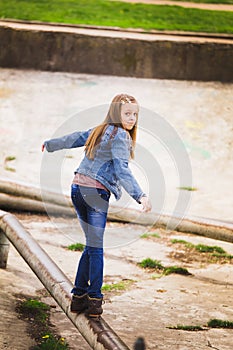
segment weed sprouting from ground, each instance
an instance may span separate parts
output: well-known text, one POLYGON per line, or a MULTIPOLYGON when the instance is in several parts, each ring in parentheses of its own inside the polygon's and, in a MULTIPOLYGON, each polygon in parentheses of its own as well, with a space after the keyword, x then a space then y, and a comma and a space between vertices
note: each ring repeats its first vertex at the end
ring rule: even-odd
POLYGON ((31 338, 35 340, 37 344, 31 347, 30 350, 50 350, 54 349, 59 350, 68 350, 69 347, 64 338, 61 337, 55 333, 53 325, 50 322, 50 306, 46 304, 35 298, 32 298, 20 295, 17 303, 16 310, 20 318, 28 322, 28 333, 30 334, 31 338))
POLYGON ((179 274, 189 276, 187 275, 191 275, 191 273, 185 268, 176 266, 172 266, 170 267, 166 267, 164 270, 164 275, 175 274, 179 274))
POLYGON ((143 260, 139 263, 137 264, 141 267, 146 269, 147 268, 149 269, 164 270, 164 266, 162 265, 160 261, 151 259, 152 258, 147 258, 143 260))
POLYGON ((16 160, 16 157, 14 156, 7 156, 6 158, 5 156, 4 165, 4 169, 8 171, 14 172, 16 171, 15 168, 13 168, 9 166, 8 165, 9 162, 16 160))
POLYGON ((175 273, 175 274, 190 275, 192 274, 185 268, 176 266, 171 266, 167 267, 163 266, 161 262, 157 260, 154 260, 150 258, 147 258, 138 263, 139 266, 145 269, 154 270, 161 272, 162 272, 162 275, 167 275, 175 273))
POLYGON ((216 246, 209 246, 201 244, 199 244, 195 246, 195 248, 197 251, 205 253, 205 252, 210 253, 226 254, 226 253, 223 248, 216 246))
POLYGON ((70 245, 66 248, 69 250, 76 251, 83 251, 85 247, 82 243, 76 243, 74 244, 70 245))
POLYGON ((145 233, 139 237, 145 239, 152 237, 153 239, 153 237, 156 238, 160 238, 160 237, 159 233, 155 232, 147 232, 145 233))
POLYGON ((181 239, 173 239, 172 238, 171 243, 176 244, 183 244, 185 247, 190 248, 194 248, 195 246, 195 245, 191 243, 181 239))
POLYGON ((197 191, 197 188, 193 187, 187 187, 184 186, 176 188, 180 190, 193 191, 197 191))
POLYGON ((178 330, 191 331, 201 331, 206 330, 206 329, 198 325, 179 325, 175 326, 170 326, 166 328, 171 329, 178 330))
POLYGON ((218 246, 211 246, 202 244, 198 244, 196 245, 181 239, 172 239, 171 242, 173 244, 179 244, 183 246, 187 251, 192 252, 190 251, 195 251, 199 253, 204 255, 205 253, 207 257, 209 257, 209 262, 219 262, 217 261, 224 262, 231 262, 233 258, 233 255, 228 254, 224 249, 218 246))
POLYGON ((179 324, 176 326, 168 326, 167 328, 176 330, 193 331, 199 331, 208 330, 208 328, 222 328, 233 329, 233 323, 232 321, 216 319, 212 319, 207 323, 208 324, 203 326, 195 325, 179 325, 179 324))
POLYGON ((233 329, 233 321, 223 320, 217 319, 213 319, 208 322, 208 327, 213 328, 224 328, 233 329))
POLYGON ((49 317, 49 312, 50 308, 47 304, 43 303, 36 299, 33 299, 29 298, 18 303, 16 311, 21 314, 24 318, 32 320, 39 323, 44 324, 48 321, 49 317))
POLYGON ((135 281, 131 280, 126 279, 128 280, 124 280, 114 283, 107 283, 102 286, 102 291, 109 292, 119 291, 123 291, 127 289, 130 285, 134 283, 134 282, 135 281))

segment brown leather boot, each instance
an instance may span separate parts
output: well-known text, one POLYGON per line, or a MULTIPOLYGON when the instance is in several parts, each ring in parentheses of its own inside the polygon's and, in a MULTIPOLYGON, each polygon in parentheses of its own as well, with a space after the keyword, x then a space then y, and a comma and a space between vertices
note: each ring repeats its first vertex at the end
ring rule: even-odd
POLYGON ((88 296, 87 298, 88 302, 88 307, 86 311, 86 315, 90 317, 99 317, 103 312, 102 304, 103 302, 103 298, 92 298, 88 296))
POLYGON ((88 299, 87 294, 85 294, 80 296, 76 295, 73 295, 72 298, 70 308, 71 312, 80 313, 87 309, 88 305, 88 299))

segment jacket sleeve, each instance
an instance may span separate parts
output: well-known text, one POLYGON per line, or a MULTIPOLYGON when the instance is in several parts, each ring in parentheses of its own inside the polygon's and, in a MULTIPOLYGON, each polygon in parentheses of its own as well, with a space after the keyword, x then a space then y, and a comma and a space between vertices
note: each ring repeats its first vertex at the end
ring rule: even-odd
POLYGON ((112 159, 114 166, 115 172, 118 179, 123 188, 129 193, 129 195, 139 203, 140 203, 140 198, 145 195, 132 173, 128 165, 130 154, 130 147, 131 143, 126 132, 121 132, 121 131, 117 133, 112 142, 112 159))
POLYGON ((84 146, 91 131, 91 128, 90 130, 82 132, 75 132, 71 134, 66 135, 59 138, 56 138, 48 140, 44 142, 45 147, 48 152, 52 152, 63 149, 68 149, 73 148, 80 147, 84 146))

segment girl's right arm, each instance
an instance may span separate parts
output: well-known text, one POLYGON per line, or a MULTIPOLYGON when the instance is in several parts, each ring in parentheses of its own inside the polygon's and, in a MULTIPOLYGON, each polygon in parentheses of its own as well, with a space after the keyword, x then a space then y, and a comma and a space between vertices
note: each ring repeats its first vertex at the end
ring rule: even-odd
POLYGON ((117 177, 118 177, 119 181, 123 187, 129 194, 133 198, 139 203, 143 205, 143 211, 147 212, 151 210, 151 203, 149 199, 146 195, 142 190, 129 168, 128 164, 128 160, 130 156, 130 152, 129 143, 127 138, 127 134, 121 131, 116 134, 113 140, 112 145, 112 159, 116 173, 117 177))
POLYGON ((42 146, 42 152, 43 152, 45 148, 48 152, 52 152, 63 149, 68 149, 73 148, 80 147, 84 146, 90 134, 91 130, 90 128, 90 130, 82 132, 75 132, 71 134, 66 135, 59 138, 56 138, 45 141, 42 146))

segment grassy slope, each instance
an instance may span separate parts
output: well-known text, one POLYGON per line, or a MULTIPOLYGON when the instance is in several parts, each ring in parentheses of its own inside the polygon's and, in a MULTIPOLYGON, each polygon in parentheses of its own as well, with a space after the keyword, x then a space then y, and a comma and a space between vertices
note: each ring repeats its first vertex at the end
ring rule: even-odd
POLYGON ((176 1, 181 1, 197 3, 212 4, 233 4, 233 0, 173 0, 176 1))
POLYGON ((37 20, 50 22, 54 22, 108 26, 116 26, 124 28, 142 28, 148 30, 152 29, 163 30, 174 30, 221 33, 233 33, 233 12, 219 11, 212 11, 184 8, 176 6, 162 6, 139 4, 134 4, 101 0, 98 1, 92 0, 14 0, 0 0, 0 18, 10 18, 26 20, 37 20))

